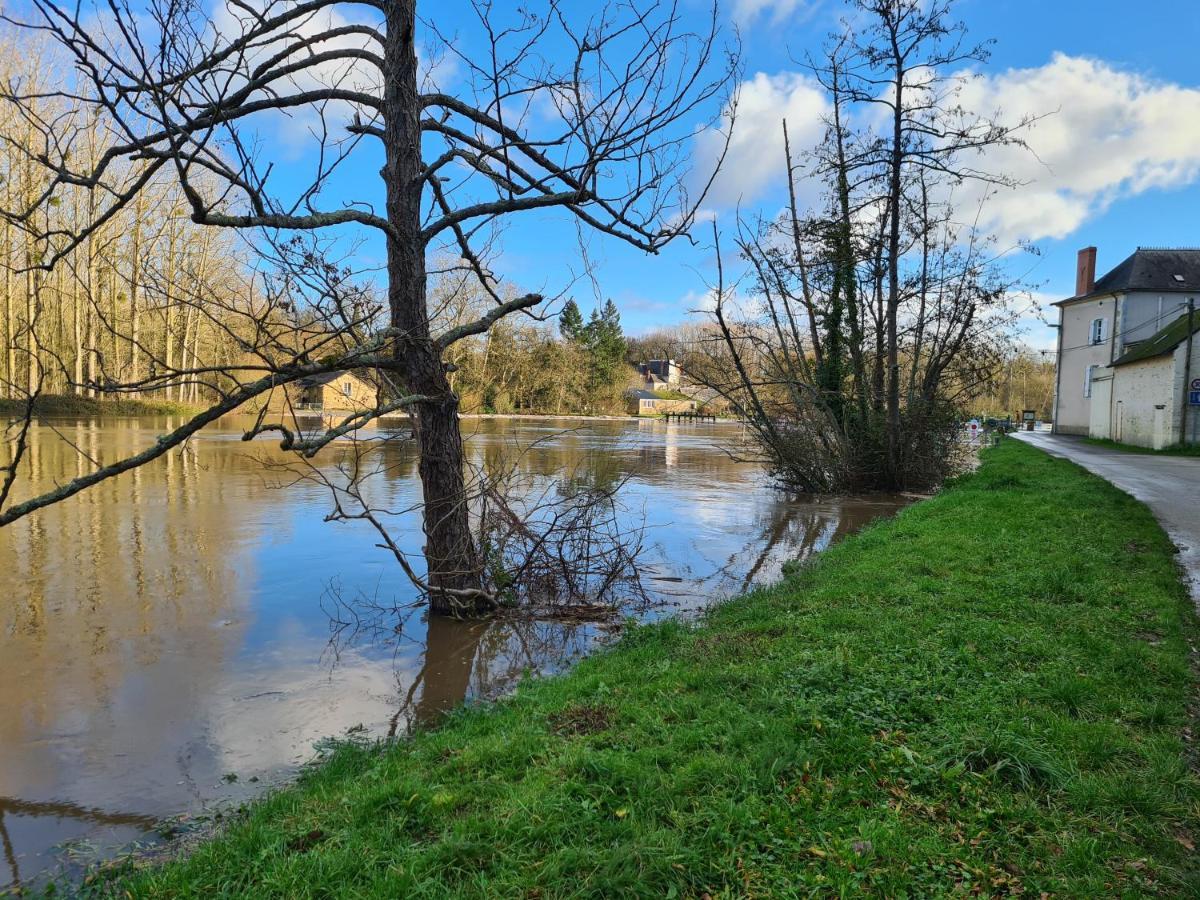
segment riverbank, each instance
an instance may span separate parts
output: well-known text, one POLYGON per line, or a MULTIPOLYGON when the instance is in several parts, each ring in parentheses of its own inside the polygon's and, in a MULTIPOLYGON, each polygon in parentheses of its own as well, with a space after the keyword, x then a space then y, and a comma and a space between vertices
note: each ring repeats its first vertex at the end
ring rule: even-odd
MULTIPOLYGON (((35 403, 35 414, 42 416, 114 416, 121 417, 179 415, 193 416, 204 409, 170 401, 154 401, 125 398, 96 399, 66 395, 47 395, 38 397, 35 403)), ((660 421, 662 416, 644 417, 624 415, 544 414, 511 414, 465 413, 459 417, 466 420, 546 421, 563 420, 582 422, 613 422, 660 421)), ((0 416, 22 416, 25 412, 25 401, 0 398, 0 416)), ((738 423, 736 419, 720 418, 718 422, 738 423)))
MULTIPOLYGON (((525 421, 565 420, 585 422, 618 422, 663 421, 664 414, 652 416, 564 414, 505 414, 483 413, 462 413, 459 418, 466 420, 502 420, 525 421)), ((712 423, 739 424, 739 419, 725 417, 712 417, 712 423)))
MULTIPOLYGON (((35 400, 34 415, 45 416, 70 416, 93 417, 113 416, 122 417, 180 415, 189 416, 199 412, 199 408, 170 401, 153 401, 128 398, 111 398, 99 399, 65 395, 42 395, 35 400)), ((0 399, 0 416, 12 417, 25 415, 26 410, 25 400, 0 399)))
POLYGON ((573 414, 511 414, 489 413, 461 413, 459 418, 465 420, 537 421, 546 420, 565 420, 611 422, 624 422, 637 421, 639 417, 627 415, 595 415, 573 414))
POLYGON ((1194 684, 1187 653, 1198 632, 1166 538, 1145 507, 1079 468, 1012 440, 985 452, 982 467, 933 499, 838 545, 781 584, 719 607, 698 628, 672 623, 635 629, 614 649, 586 660, 568 675, 529 683, 502 703, 458 712, 442 727, 382 752, 348 746, 297 784, 259 802, 225 834, 171 865, 118 874, 117 892, 138 896, 787 896, 801 894, 1186 895, 1199 885, 1192 847, 1200 837, 1200 791, 1184 740, 1194 684))

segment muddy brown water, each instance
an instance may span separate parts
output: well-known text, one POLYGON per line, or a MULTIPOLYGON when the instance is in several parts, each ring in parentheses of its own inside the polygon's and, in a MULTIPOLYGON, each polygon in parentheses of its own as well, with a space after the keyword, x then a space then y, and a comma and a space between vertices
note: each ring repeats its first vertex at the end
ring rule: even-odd
MULTIPOLYGON (((323 522, 331 504, 327 487, 277 468, 287 460, 270 440, 243 444, 235 421, 205 430, 189 447, 0 530, 0 889, 80 867, 153 838, 164 817, 202 817, 235 806, 313 759, 324 739, 350 732, 378 737, 430 721, 463 700, 499 695, 528 673, 557 672, 614 632, 596 623, 507 620, 484 623, 427 622, 419 610, 394 613, 382 629, 338 628, 350 609, 407 606, 414 593, 366 525, 323 522)), ((738 439, 737 425, 478 420, 467 422, 469 457, 482 466, 517 463, 529 477, 547 482, 567 472, 599 482, 627 479, 620 497, 631 527, 647 526, 642 581, 657 603, 642 615, 684 614, 778 576, 782 562, 809 555, 905 503, 890 497, 817 500, 793 497, 774 488, 757 466, 733 460, 723 448, 738 439)), ((88 470, 73 446, 106 461, 141 449, 174 424, 168 420, 45 420, 33 436, 27 470, 43 488, 88 470)), ((373 450, 385 463, 372 488, 394 509, 405 510, 420 494, 411 450, 398 443, 373 450)), ((392 526, 405 549, 419 548, 419 522, 412 512, 399 514, 392 526)), ((316 466, 328 476, 336 453, 316 466)))

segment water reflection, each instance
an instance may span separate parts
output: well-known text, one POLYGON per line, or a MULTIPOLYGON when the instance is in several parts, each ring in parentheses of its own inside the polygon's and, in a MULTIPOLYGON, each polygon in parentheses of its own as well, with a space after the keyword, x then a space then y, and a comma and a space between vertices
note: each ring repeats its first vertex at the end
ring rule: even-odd
MULTIPOLYGON (((209 431, 178 452, 0 530, 0 887, 64 861, 63 842, 88 842, 87 858, 143 837, 157 818, 239 802, 312 756, 314 742, 361 725, 379 737, 433 722, 463 699, 501 694, 527 673, 561 670, 611 632, 603 623, 560 621, 427 622, 419 609, 330 650, 329 597, 334 595, 386 608, 407 607, 412 591, 363 523, 324 523, 329 496, 319 484, 290 477, 273 442, 242 443, 233 425, 209 431)), ((718 445, 737 433, 728 426, 664 425, 654 422, 569 424, 479 420, 470 423, 469 456, 479 466, 511 465, 533 479, 556 479, 566 470, 597 488, 629 479, 622 491, 630 514, 648 526, 644 584, 673 611, 686 611, 777 575, 784 560, 817 552, 837 537, 896 507, 892 500, 803 502, 774 490, 755 467, 732 460, 718 445)), ((27 464, 36 488, 82 474, 89 466, 78 451, 101 462, 141 449, 170 427, 169 420, 44 422, 34 433, 27 464)), ((404 510, 419 499, 411 448, 398 443, 379 448, 375 498, 404 510)), ((421 545, 419 521, 410 514, 394 523, 394 537, 415 553, 421 545)))

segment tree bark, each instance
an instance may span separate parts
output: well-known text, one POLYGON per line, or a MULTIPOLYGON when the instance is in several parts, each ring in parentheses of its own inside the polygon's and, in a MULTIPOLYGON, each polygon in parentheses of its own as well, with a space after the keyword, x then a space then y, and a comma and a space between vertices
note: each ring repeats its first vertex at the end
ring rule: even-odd
POLYGON ((892 487, 900 488, 902 475, 899 390, 900 372, 898 353, 898 330, 900 246, 903 151, 904 93, 905 83, 903 62, 893 36, 893 47, 895 54, 894 109, 888 197, 890 214, 888 241, 888 281, 886 315, 887 371, 886 423, 888 480, 892 487))
POLYGON ((423 518, 431 611, 442 616, 478 613, 483 595, 478 555, 470 527, 464 471, 464 451, 458 417, 458 399, 450 388, 439 351, 431 339, 426 298, 427 283, 421 224, 421 201, 423 189, 419 92, 415 38, 416 0, 400 0, 387 5, 383 112, 386 161, 382 173, 386 188, 386 215, 392 230, 387 239, 388 291, 392 326, 400 332, 395 350, 410 392, 438 398, 415 406, 414 417, 424 504, 423 518), (480 600, 461 596, 477 590, 480 600))

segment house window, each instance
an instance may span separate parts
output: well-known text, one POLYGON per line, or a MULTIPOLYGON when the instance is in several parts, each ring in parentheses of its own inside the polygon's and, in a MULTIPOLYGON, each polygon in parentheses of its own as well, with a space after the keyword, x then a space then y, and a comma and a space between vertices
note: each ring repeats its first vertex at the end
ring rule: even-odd
POLYGON ((1084 396, 1089 399, 1092 395, 1092 388, 1094 372, 1099 366, 1095 364, 1087 366, 1085 370, 1084 387, 1084 396))
POLYGON ((343 392, 344 396, 348 398, 351 397, 352 391, 352 386, 351 381, 347 380, 343 383, 343 392))
POLYGON ((1103 318, 1096 318, 1091 321, 1090 336, 1090 343, 1093 345, 1098 345, 1103 343, 1107 337, 1106 332, 1106 320, 1103 318))

